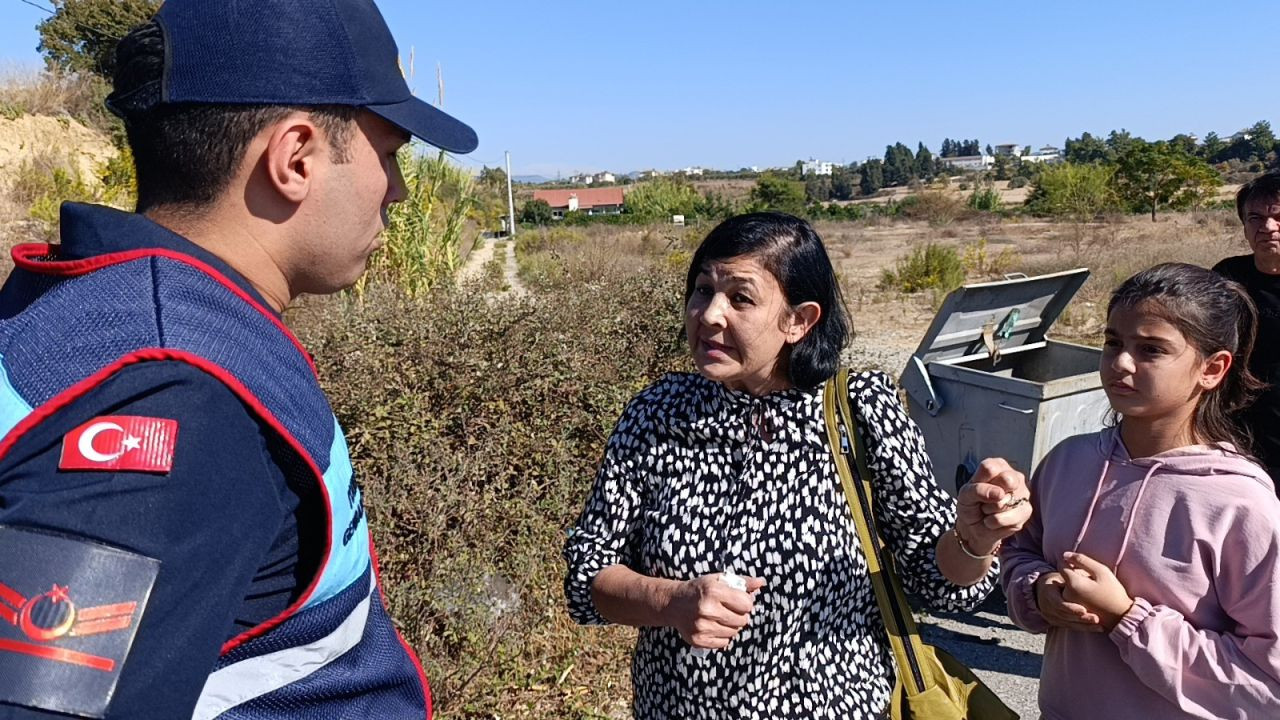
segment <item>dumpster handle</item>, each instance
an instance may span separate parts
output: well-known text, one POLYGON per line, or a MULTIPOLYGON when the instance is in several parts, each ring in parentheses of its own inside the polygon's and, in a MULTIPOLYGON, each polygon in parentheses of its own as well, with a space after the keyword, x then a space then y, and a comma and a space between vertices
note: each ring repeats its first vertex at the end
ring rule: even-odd
POLYGON ((1034 413, 1034 409, 1027 409, 1015 407, 1004 403, 999 403, 997 407, 1019 413, 1028 415, 1034 413))

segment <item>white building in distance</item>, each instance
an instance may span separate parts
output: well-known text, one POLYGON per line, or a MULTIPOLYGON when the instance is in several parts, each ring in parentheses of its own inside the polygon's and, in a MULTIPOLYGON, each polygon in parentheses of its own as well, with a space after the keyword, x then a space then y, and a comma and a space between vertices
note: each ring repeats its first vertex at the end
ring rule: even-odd
POLYGON ((1050 164, 1063 161, 1063 155, 1060 149, 1055 147, 1046 145, 1028 155, 1025 155, 1021 158, 1023 162, 1043 163, 1050 164))
POLYGON ((802 175, 806 176, 811 175, 823 175, 830 176, 833 172, 833 163, 829 162, 818 161, 812 157, 802 164, 802 175))
POLYGON ((980 155, 966 156, 956 156, 939 158, 942 163, 953 168, 966 171, 984 171, 994 165, 994 156, 985 154, 980 155))

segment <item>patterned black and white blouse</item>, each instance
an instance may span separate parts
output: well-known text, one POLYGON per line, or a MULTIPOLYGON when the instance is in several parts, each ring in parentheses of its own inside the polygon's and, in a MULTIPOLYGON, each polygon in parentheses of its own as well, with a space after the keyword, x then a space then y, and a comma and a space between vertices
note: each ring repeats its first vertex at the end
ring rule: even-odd
MULTIPOLYGON (((793 389, 760 397, 734 391, 696 374, 668 374, 635 397, 625 409, 610 439, 587 506, 566 542, 566 595, 571 616, 580 623, 605 624, 591 601, 590 585, 602 568, 621 563, 644 575, 684 580, 726 569, 767 580, 756 598, 750 621, 726 650, 696 655, 673 628, 641 628, 633 661, 634 715, 640 720, 711 718, 879 718, 887 706, 895 672, 858 539, 828 447, 822 415, 822 390, 793 389)), ((920 432, 904 412, 889 379, 882 372, 851 375, 849 389, 874 480, 877 522, 898 564, 908 594, 938 610, 972 609, 992 588, 996 567, 976 586, 962 588, 947 581, 935 566, 933 549, 939 536, 955 523, 954 501, 935 484, 920 432)))

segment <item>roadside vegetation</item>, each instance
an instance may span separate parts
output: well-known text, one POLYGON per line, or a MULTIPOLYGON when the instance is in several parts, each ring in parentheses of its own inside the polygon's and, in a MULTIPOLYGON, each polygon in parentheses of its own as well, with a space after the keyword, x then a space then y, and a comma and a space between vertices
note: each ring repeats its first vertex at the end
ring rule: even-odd
MULTIPOLYGON (((608 434, 628 398, 667 371, 689 369, 680 325, 684 275, 696 244, 719 218, 748 209, 777 209, 807 215, 826 241, 859 332, 849 360, 897 374, 947 292, 960 284, 1088 266, 1094 273, 1052 331, 1059 338, 1098 343, 1106 297, 1125 277, 1156 262, 1179 260, 1205 265, 1245 250, 1226 188, 1276 163, 1276 138, 1262 122, 1246 138, 1145 141, 1120 132, 1068 140, 1063 164, 1042 166, 1004 159, 984 175, 948 175, 938 158, 982 152, 978 140, 944 140, 939 155, 898 142, 876 159, 814 179, 795 167, 762 174, 742 170, 703 183, 672 177, 637 183, 627 194, 629 213, 604 219, 578 214, 557 222, 544 202, 524 201, 518 216, 523 225, 494 258, 513 252, 525 295, 499 295, 506 281, 496 258, 473 284, 454 280, 463 256, 506 210, 505 173, 487 168, 475 178, 437 153, 417 151, 402 157, 410 199, 392 209, 385 247, 355 289, 336 297, 308 297, 286 317, 318 362, 321 380, 348 435, 356 471, 363 485, 392 615, 427 667, 440 718, 628 718, 630 629, 575 627, 563 612, 561 545, 584 500, 608 434)), ((53 237, 58 203, 69 198, 132 207, 132 164, 119 151, 87 173, 63 147, 29 156, 0 190, 8 243, 53 237)), ((61 117, 114 139, 109 120, 94 120, 102 87, 94 69, 59 65, 43 77, 0 87, 0 125, 37 114, 61 117)), ((56 7, 85 9, 108 0, 65 0, 56 7)))

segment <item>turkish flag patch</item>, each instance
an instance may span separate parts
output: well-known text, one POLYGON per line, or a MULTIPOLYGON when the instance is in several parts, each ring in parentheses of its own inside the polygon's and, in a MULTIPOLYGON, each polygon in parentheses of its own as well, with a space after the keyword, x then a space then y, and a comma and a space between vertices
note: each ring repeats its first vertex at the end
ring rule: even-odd
POLYGON ((101 416, 92 419, 64 436, 59 466, 60 470, 128 471, 168 473, 172 468, 178 429, 177 420, 139 416, 101 416))

